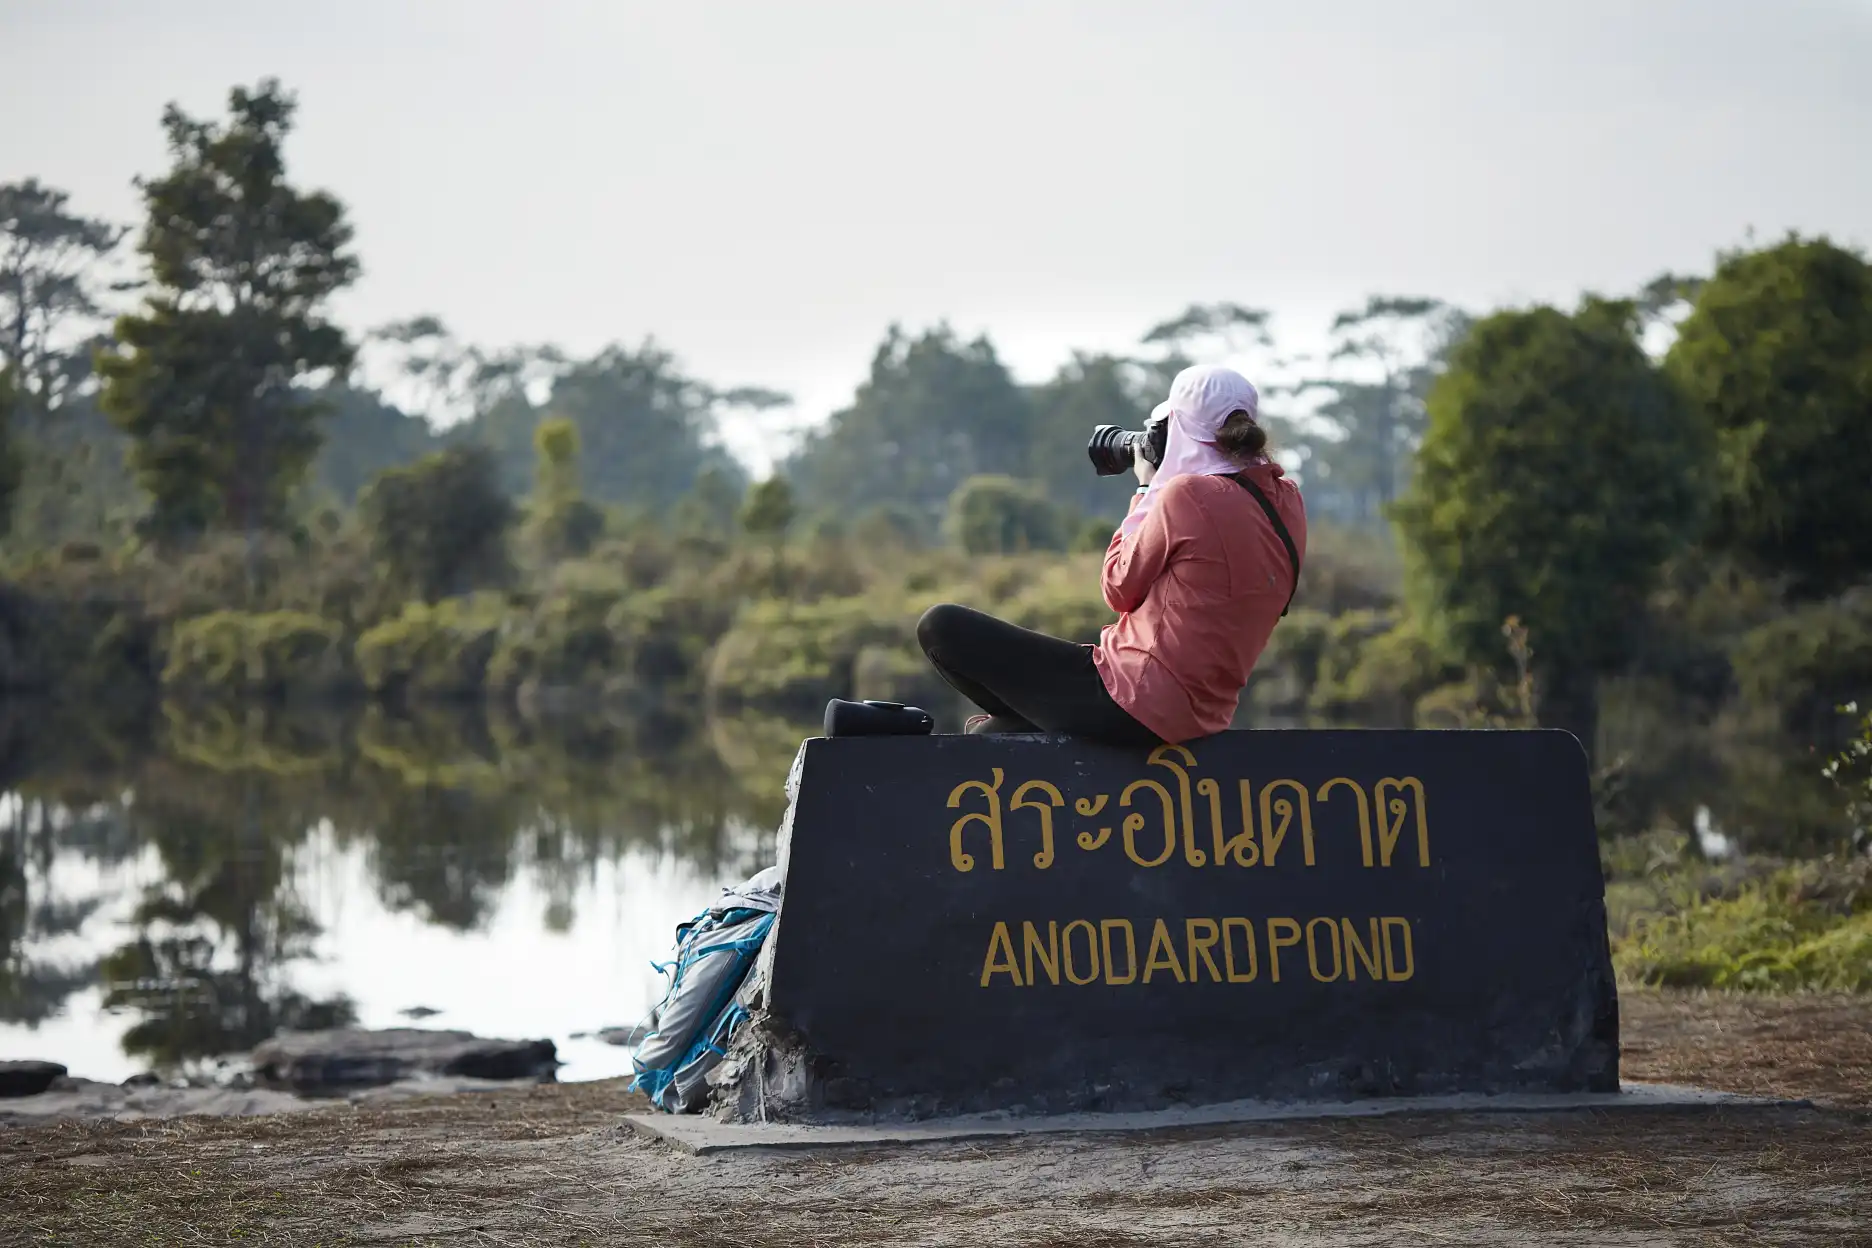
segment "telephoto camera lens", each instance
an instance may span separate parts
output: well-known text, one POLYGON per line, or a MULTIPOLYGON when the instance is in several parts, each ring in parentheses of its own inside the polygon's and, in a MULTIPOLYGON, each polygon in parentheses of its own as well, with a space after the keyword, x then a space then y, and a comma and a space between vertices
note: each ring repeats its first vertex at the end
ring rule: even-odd
POLYGON ((1110 476, 1122 474, 1132 468, 1137 450, 1148 435, 1110 424, 1096 426, 1087 446, 1087 454, 1098 476, 1110 476))
POLYGON ((1101 476, 1119 475, 1131 469, 1138 454, 1152 465, 1161 465, 1166 449, 1169 423, 1167 414, 1151 419, 1143 432, 1127 430, 1117 425, 1105 424, 1096 427, 1087 447, 1088 456, 1097 474, 1101 476))

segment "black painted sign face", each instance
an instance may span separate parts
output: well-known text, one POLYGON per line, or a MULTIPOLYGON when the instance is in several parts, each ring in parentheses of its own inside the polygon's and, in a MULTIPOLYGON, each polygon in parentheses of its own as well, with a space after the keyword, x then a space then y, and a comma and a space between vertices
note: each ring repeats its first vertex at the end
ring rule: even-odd
POLYGON ((773 950, 767 1007, 799 1032, 853 1105, 920 1097, 950 1110, 1135 1106, 1244 1097, 1617 1088, 1617 1020, 1585 756, 1572 736, 1555 732, 1248 731, 1140 753, 1050 737, 815 738, 804 746, 786 851, 786 892, 773 950))

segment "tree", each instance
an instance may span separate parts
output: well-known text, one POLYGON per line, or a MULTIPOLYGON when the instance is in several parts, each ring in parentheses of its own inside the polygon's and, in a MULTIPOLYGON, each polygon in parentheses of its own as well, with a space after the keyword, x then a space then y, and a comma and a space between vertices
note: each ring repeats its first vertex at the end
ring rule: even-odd
POLYGON ((769 540, 777 544, 783 540, 795 517, 795 507, 791 488, 785 478, 776 475, 755 485, 749 492, 740 514, 740 523, 743 531, 754 537, 769 540))
POLYGON ((739 519, 742 530, 754 539, 765 541, 770 547, 770 567, 772 587, 777 594, 785 594, 788 580, 783 554, 786 535, 795 518, 795 507, 791 487, 784 477, 775 474, 751 488, 741 509, 739 519))
POLYGON ((118 320, 116 347, 99 355, 106 408, 131 440, 130 463, 153 504, 148 525, 159 535, 187 534, 221 523, 253 532, 277 520, 319 448, 321 403, 300 384, 321 374, 343 375, 353 356, 345 335, 322 315, 327 299, 355 279, 359 264, 347 249, 353 234, 338 200, 322 192, 300 192, 287 182, 282 148, 291 130, 296 101, 269 79, 252 91, 236 87, 230 94, 230 120, 220 124, 193 119, 171 104, 162 119, 173 167, 161 178, 138 181, 148 216, 138 243, 154 284, 139 313, 118 320))
POLYGON ((1270 349, 1274 346, 1270 330, 1271 314, 1264 310, 1227 302, 1190 305, 1184 312, 1153 327, 1144 334, 1140 344, 1162 350, 1161 358, 1140 362, 1147 374, 1147 388, 1154 396, 1165 393, 1176 373, 1196 362, 1197 354, 1206 347, 1212 355, 1239 356, 1255 349, 1270 349))
POLYGON ((158 1066, 177 1066, 203 1057, 249 1049, 281 1028, 316 1029, 343 1026, 355 1021, 355 1009, 345 996, 316 1000, 290 987, 287 968, 313 955, 321 929, 287 881, 292 852, 317 818, 256 767, 227 772, 191 765, 167 776, 146 772, 128 809, 142 845, 155 849, 161 875, 147 886, 130 917, 135 935, 103 959, 104 1009, 132 1017, 121 1043, 127 1055, 147 1057, 158 1066))
POLYGON ((555 418, 542 421, 535 432, 535 449, 539 467, 529 521, 530 539, 544 557, 555 560, 586 554, 603 531, 606 518, 601 510, 582 497, 580 478, 581 443, 577 426, 569 419, 555 418))
POLYGON ((12 518, 11 498, 20 479, 22 459, 32 458, 42 501, 66 492, 69 459, 83 456, 86 449, 68 429, 53 429, 53 419, 90 375, 90 334, 102 315, 101 265, 121 240, 122 231, 108 222, 71 213, 68 194, 32 180, 0 185, 0 533, 5 532, 12 518))
POLYGON ((549 344, 521 345, 493 351, 461 342, 437 316, 426 314, 378 327, 367 336, 373 356, 388 355, 394 388, 407 399, 405 406, 437 427, 467 419, 466 428, 499 412, 516 418, 496 423, 516 445, 497 448, 513 453, 515 494, 523 491, 532 431, 537 418, 529 394, 549 387, 570 365, 563 351, 549 344))
POLYGON ((743 476, 731 457, 713 442, 715 391, 681 373, 673 356, 650 342, 635 351, 613 345, 587 360, 572 363, 552 387, 550 408, 576 422, 585 451, 585 479, 594 499, 661 508, 674 502, 710 467, 734 480, 738 494, 743 476))
POLYGON ((393 405, 377 392, 341 383, 325 387, 318 396, 325 408, 324 442, 314 462, 312 480, 347 505, 354 502, 366 484, 385 469, 410 463, 437 447, 437 437, 428 422, 393 405))
POLYGON ((1084 450, 1095 426, 1108 423, 1139 430, 1162 393, 1148 390, 1147 371, 1135 361, 1108 355, 1076 354, 1051 380, 1028 391, 1034 415, 1031 454, 1026 475, 1044 484, 1051 499, 1078 512, 1107 515, 1114 521, 1123 513, 1132 482, 1130 477, 1102 478, 1092 471, 1084 450))
POLYGON ((945 521, 945 533, 951 542, 973 555, 1064 549, 1075 534, 1061 511, 1038 485, 1002 475, 984 474, 967 479, 953 494, 945 521))
POLYGON ((12 500, 19 486, 21 477, 20 457, 11 430, 10 414, 13 409, 17 392, 10 369, 0 369, 0 414, 6 414, 6 418, 0 418, 0 536, 4 536, 11 526, 12 514, 12 500))
POLYGON ((500 486, 493 454, 485 447, 461 446, 429 454, 410 466, 383 471, 365 490, 358 505, 374 556, 387 575, 429 602, 502 581, 508 570, 505 538, 514 516, 513 504, 500 486))
POLYGON ((506 487, 517 495, 525 492, 534 461, 532 437, 542 410, 573 421, 581 437, 583 488, 594 501, 653 510, 671 507, 710 468, 732 480, 737 500, 745 478, 731 456, 716 443, 715 409, 745 392, 721 392, 682 373, 674 356, 650 341, 635 350, 614 344, 583 360, 569 360, 551 347, 522 348, 481 356, 466 384, 475 406, 475 417, 458 427, 457 437, 486 444, 496 450, 506 487), (542 405, 535 407, 527 392, 547 390, 542 405))
POLYGON ((1701 290, 1666 359, 1665 370, 1718 432, 1722 487, 1710 541, 1770 575, 1788 574, 1798 595, 1823 596, 1872 575, 1872 267, 1862 255, 1820 239, 1791 238, 1772 248, 1726 256, 1701 290))
POLYGON ((29 180, 0 185, 0 367, 16 378, 12 403, 0 415, 12 416, 12 405, 42 416, 57 407, 76 379, 87 373, 82 330, 95 326, 102 315, 99 268, 121 240, 123 231, 110 223, 70 212, 68 193, 29 180))
POLYGON ((1597 723, 1596 678, 1625 661, 1661 563, 1690 540, 1698 523, 1710 449, 1704 425, 1649 362, 1637 343, 1638 315, 1634 304, 1587 301, 1573 317, 1548 307, 1498 313, 1476 323, 1429 394, 1428 425, 1413 486, 1394 512, 1404 543, 1413 606, 1426 625, 1462 660, 1499 667, 1507 656, 1501 640, 1504 619, 1517 616, 1528 628, 1542 724, 1569 729, 1592 751, 1597 723))
POLYGON ((555 501, 577 497, 580 492, 579 460, 581 445, 577 424, 565 418, 553 418, 541 421, 535 431, 534 444, 537 461, 536 497, 544 500, 555 501))
POLYGON ((744 498, 743 477, 738 470, 731 472, 720 465, 710 465, 697 475, 691 487, 669 511, 670 527, 679 535, 725 541, 732 536, 744 498))
POLYGON ((1294 438, 1294 447, 1301 455, 1310 508, 1348 523, 1368 525, 1378 521, 1406 483, 1407 470, 1425 428, 1425 397, 1447 358, 1448 351, 1467 329, 1469 317, 1446 303, 1424 296, 1370 296, 1364 307, 1340 312, 1332 323, 1328 361, 1336 370, 1331 374, 1306 378, 1285 390, 1298 398, 1315 393, 1324 399, 1311 413, 1311 424, 1324 423, 1330 432, 1294 438))
POLYGON ((916 510, 925 532, 934 532, 952 491, 964 480, 979 473, 1015 471, 1028 464, 1032 445, 1032 407, 984 337, 964 344, 944 325, 913 339, 894 326, 874 354, 869 378, 859 387, 851 405, 833 414, 825 426, 808 436, 784 472, 816 504, 851 514, 879 504, 902 504, 916 510))

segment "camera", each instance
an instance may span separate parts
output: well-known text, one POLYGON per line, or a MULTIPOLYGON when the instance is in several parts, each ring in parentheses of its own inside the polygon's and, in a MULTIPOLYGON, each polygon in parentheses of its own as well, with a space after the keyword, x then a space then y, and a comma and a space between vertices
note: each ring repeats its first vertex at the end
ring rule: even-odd
POLYGON ((1096 427, 1087 445, 1088 456, 1097 474, 1101 476, 1119 475, 1131 469, 1138 455, 1153 465, 1160 465, 1166 449, 1170 415, 1167 411, 1160 415, 1154 415, 1141 431, 1126 430, 1117 425, 1105 424, 1096 427))

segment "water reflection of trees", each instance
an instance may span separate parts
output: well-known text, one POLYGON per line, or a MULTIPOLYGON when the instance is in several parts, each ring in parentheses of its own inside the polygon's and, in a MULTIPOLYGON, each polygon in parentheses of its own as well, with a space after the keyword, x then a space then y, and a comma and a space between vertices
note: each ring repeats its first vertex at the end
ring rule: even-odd
POLYGON ((40 955, 36 949, 78 932, 102 902, 97 896, 59 897, 47 886, 60 822, 68 827, 78 822, 46 802, 14 796, 0 810, 0 1022, 35 1025, 57 1014, 69 998, 96 979, 96 962, 40 955))
POLYGON ((198 768, 160 755, 139 776, 130 808, 133 822, 161 859, 162 879, 147 887, 131 918, 138 934, 103 959, 104 1008, 139 1016, 122 1040, 125 1052, 164 1067, 251 1047, 282 1027, 330 1026, 352 1021, 355 1011, 343 996, 314 1001, 292 988, 286 977, 291 964, 309 957, 320 930, 293 894, 288 868, 291 851, 305 837, 310 810, 260 771, 235 771, 211 781, 198 768))
POLYGON ((783 805, 781 782, 804 727, 764 724, 711 732, 696 718, 651 713, 626 719, 524 721, 472 712, 398 717, 379 710, 315 713, 173 707, 129 730, 66 722, 34 736, 31 751, 0 752, 16 816, 0 830, 0 1021, 30 1022, 49 1017, 83 986, 103 981, 106 1007, 136 1015, 124 1048, 164 1066, 247 1048, 279 1028, 330 1025, 353 1016, 344 997, 312 998, 293 986, 294 968, 312 955, 320 931, 294 890, 295 858, 314 842, 360 849, 381 902, 446 928, 469 931, 486 923, 518 870, 528 869, 546 896, 541 922, 558 931, 572 926, 578 886, 603 864, 635 850, 674 854, 708 873, 758 867, 783 805), (95 964, 49 962, 37 953, 58 934, 78 931, 103 899, 53 897, 46 878, 57 852, 100 864, 137 860, 156 873, 128 917, 133 935, 95 964))

